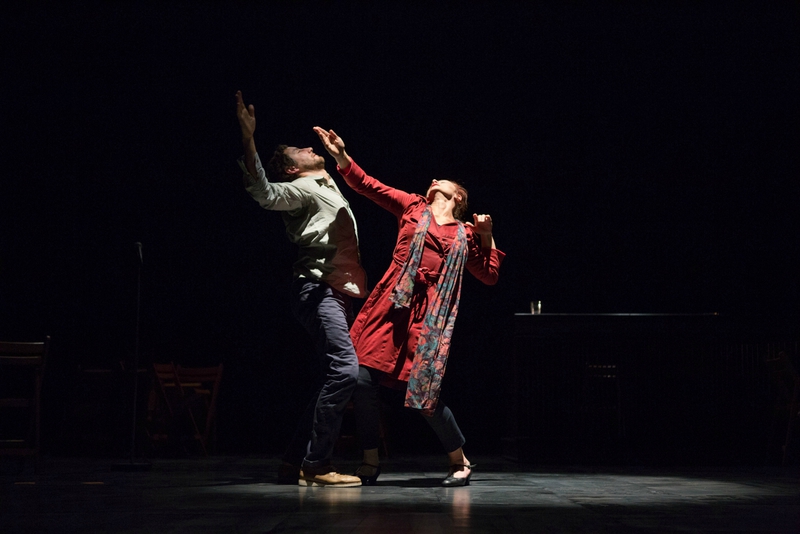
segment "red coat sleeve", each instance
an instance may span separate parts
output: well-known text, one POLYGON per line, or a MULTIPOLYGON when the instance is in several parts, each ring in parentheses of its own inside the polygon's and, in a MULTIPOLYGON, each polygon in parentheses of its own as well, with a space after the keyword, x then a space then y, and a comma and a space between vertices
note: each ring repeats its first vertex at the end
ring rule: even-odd
POLYGON ((474 233, 470 227, 467 227, 468 237, 468 257, 466 266, 470 273, 483 283, 489 285, 495 285, 499 277, 499 268, 506 254, 497 249, 491 249, 489 252, 481 247, 480 238, 474 233))
POLYGON ((344 179, 348 186, 358 193, 368 198, 397 217, 400 217, 407 206, 417 200, 418 196, 404 192, 398 189, 387 186, 373 177, 366 174, 354 160, 351 160, 351 164, 344 170, 337 166, 337 169, 344 179))

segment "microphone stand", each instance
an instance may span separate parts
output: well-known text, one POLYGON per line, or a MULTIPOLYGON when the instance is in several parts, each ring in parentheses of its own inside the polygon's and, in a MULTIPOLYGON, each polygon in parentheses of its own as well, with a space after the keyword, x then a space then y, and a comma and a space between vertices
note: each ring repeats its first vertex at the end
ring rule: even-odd
POLYGON ((134 376, 133 383, 132 429, 131 432, 131 442, 129 463, 120 463, 113 466, 113 470, 126 471, 143 471, 148 470, 153 466, 149 462, 135 461, 135 454, 138 385, 140 331, 141 286, 141 273, 143 264, 142 243, 137 241, 135 244, 138 254, 137 277, 136 312, 135 331, 134 358, 133 372, 134 376))

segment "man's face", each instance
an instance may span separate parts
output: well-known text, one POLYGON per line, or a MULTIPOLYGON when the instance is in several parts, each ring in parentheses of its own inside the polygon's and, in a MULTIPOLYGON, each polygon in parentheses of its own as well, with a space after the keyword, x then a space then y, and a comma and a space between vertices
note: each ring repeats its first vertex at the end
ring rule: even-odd
POLYGON ((313 149, 310 147, 303 148, 289 147, 285 151, 285 153, 294 160, 300 172, 307 171, 314 171, 324 169, 324 158, 314 153, 313 149))
POLYGON ((457 192, 457 188, 456 184, 448 180, 433 180, 426 194, 426 197, 429 202, 433 200, 436 192, 440 192, 448 199, 455 198, 456 202, 460 200, 460 196, 457 192))

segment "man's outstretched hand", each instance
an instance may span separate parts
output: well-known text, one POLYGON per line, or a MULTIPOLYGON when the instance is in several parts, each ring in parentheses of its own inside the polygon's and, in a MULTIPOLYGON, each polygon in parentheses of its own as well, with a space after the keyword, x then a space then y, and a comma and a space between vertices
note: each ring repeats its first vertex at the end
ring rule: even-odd
POLYGON ((237 109, 237 114, 242 132, 243 139, 249 139, 253 137, 256 125, 254 105, 245 106, 243 100, 241 91, 236 91, 237 109))
POLYGON ((340 168, 344 169, 349 165, 350 159, 345 150, 345 144, 342 138, 337 135, 332 129, 327 131, 320 127, 316 126, 313 129, 318 135, 328 153, 333 156, 340 168))

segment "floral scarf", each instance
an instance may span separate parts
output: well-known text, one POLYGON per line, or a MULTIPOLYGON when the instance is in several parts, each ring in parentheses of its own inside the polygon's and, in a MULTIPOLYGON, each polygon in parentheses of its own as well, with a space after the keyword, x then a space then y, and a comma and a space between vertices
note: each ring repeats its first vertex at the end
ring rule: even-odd
MULTIPOLYGON (((446 366, 454 324, 458 310, 462 276, 467 254, 466 232, 462 221, 457 221, 458 225, 457 235, 451 247, 442 272, 437 283, 435 297, 428 302, 428 308, 417 345, 406 391, 405 406, 419 410, 427 414, 432 414, 437 405, 442 380, 446 366)), ((410 303, 417 271, 423 251, 425 238, 432 216, 430 206, 426 206, 418 223, 410 245, 407 259, 401 271, 399 279, 390 298, 396 308, 410 307, 410 303)))

